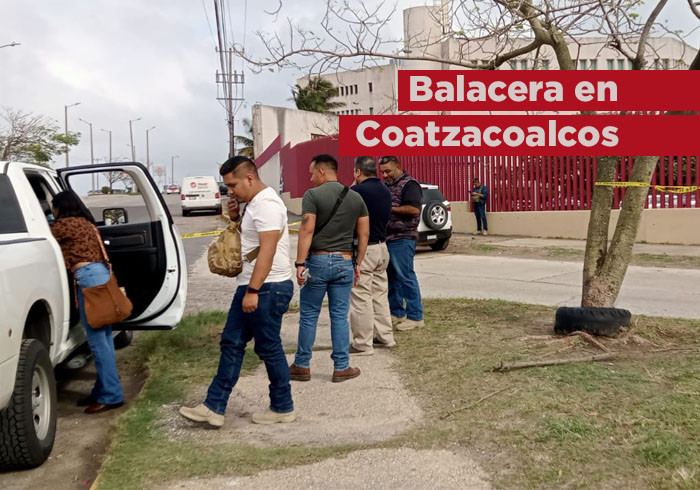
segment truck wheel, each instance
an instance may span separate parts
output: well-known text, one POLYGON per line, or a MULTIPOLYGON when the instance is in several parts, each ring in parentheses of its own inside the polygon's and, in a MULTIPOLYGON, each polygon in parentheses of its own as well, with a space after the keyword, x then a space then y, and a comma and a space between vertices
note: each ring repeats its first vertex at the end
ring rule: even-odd
POLYGON ((441 251, 446 250, 448 246, 450 241, 450 238, 445 238, 443 239, 437 240, 437 241, 429 245, 432 250, 437 251, 441 251))
POLYGON ((0 471, 36 468, 41 465, 48 457, 53 448, 56 428, 57 410, 56 384, 52 365, 47 350, 39 340, 25 339, 21 347, 13 395, 7 408, 0 412, 0 471))
POLYGON ((114 337, 113 342, 114 340, 114 345, 115 349, 122 349, 128 347, 132 343, 133 337, 133 331, 128 330, 124 330, 114 337))

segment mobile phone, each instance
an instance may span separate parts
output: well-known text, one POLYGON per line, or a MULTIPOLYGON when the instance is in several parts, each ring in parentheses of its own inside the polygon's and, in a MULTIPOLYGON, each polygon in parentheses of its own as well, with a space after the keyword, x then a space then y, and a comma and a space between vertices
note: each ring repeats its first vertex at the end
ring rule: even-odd
MULTIPOLYGON (((304 279, 306 279, 309 275, 309 269, 307 268, 301 273, 301 277, 304 279)), ((302 284, 301 288, 305 287, 306 281, 302 284)))

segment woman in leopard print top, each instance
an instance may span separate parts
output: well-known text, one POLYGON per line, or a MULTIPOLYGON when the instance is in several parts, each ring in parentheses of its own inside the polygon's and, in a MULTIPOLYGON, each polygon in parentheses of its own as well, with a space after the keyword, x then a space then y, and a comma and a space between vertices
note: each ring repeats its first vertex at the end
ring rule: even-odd
POLYGON ((123 394, 118 375, 111 326, 106 326, 96 329, 90 327, 86 317, 82 289, 107 283, 110 277, 110 269, 102 252, 101 237, 90 212, 86 208, 78 196, 72 191, 64 191, 54 197, 52 211, 56 219, 51 228, 53 234, 60 245, 67 268, 72 270, 77 284, 77 292, 81 322, 85 329, 88 343, 93 353, 97 370, 97 380, 91 394, 79 400, 77 405, 88 405, 84 412, 89 414, 98 413, 121 406, 123 402, 123 394))

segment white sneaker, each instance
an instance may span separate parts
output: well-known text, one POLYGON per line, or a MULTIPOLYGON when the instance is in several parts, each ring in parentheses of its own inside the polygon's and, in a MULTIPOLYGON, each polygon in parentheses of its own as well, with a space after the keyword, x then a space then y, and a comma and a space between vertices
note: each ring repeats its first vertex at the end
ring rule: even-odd
POLYGON ((203 404, 191 408, 184 406, 179 409, 179 413, 184 417, 195 422, 206 422, 211 426, 218 429, 224 425, 224 416, 216 413, 212 411, 203 404))
POLYGON ((396 317, 392 315, 391 318, 392 327, 395 328, 400 324, 406 321, 407 318, 405 317, 396 317))
POLYGON ((252 415, 252 422, 257 424, 268 425, 279 423, 288 423, 292 422, 296 420, 296 411, 294 410, 290 412, 282 413, 276 412, 269 409, 262 412, 257 412, 252 415))
POLYGON ((483 236, 487 236, 488 234, 489 233, 485 230, 483 230, 482 233, 483 236))
POLYGON ((405 331, 410 330, 416 328, 421 328, 425 326, 424 321, 422 320, 413 320, 407 319, 407 320, 403 322, 396 327, 397 330, 401 331, 405 331))

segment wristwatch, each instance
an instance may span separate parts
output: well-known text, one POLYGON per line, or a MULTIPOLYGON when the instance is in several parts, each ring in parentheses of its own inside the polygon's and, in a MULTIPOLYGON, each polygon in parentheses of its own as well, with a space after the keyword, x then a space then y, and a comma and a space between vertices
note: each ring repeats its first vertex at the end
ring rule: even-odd
POLYGON ((257 294, 260 292, 259 289, 256 289, 250 286, 248 286, 246 292, 252 294, 257 294))
POLYGON ((306 266, 305 262, 297 262, 295 261, 294 263, 295 267, 304 267, 306 266))

